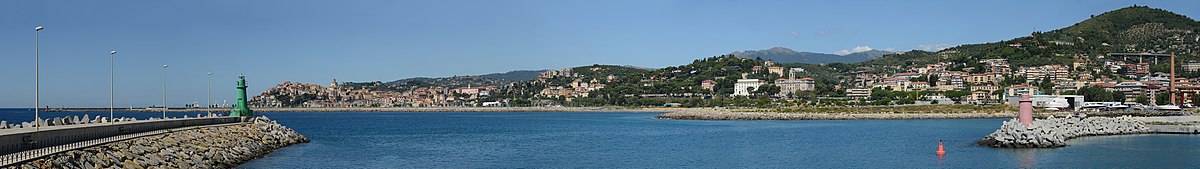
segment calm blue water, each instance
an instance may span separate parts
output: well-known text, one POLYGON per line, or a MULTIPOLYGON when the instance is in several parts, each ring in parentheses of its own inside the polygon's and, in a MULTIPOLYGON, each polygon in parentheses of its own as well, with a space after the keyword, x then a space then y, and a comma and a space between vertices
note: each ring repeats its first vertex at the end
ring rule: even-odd
MULTIPOLYGON (((308 136, 313 142, 283 148, 263 158, 251 161, 241 168, 1031 168, 1193 168, 1200 165, 1200 135, 1142 135, 1089 137, 1070 140, 1068 147, 1051 149, 998 149, 975 146, 973 142, 996 129, 1003 119, 921 120, 763 121, 687 121, 654 119, 655 113, 262 113, 308 136), (948 155, 941 159, 933 155, 939 139, 945 140, 948 155)), ((0 118, 11 116, 12 112, 0 112, 0 118)))
POLYGON ((1027 150, 999 149, 975 146, 975 141, 995 130, 1004 119, 809 121, 687 121, 654 119, 655 113, 264 113, 269 116, 311 138, 313 142, 284 148, 267 157, 249 162, 242 168, 1019 168, 1023 167, 1062 168, 1192 168, 1200 165, 1200 135, 1146 135, 1093 137, 1072 140, 1066 148, 1027 150), (948 155, 941 159, 933 155, 939 139, 945 140, 948 155))

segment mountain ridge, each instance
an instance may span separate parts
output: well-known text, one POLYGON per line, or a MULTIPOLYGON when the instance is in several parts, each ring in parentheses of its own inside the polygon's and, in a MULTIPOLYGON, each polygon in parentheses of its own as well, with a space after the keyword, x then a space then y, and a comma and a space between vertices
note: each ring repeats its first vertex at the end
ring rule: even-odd
POLYGON ((884 55, 894 53, 894 52, 875 50, 874 49, 866 51, 852 53, 844 55, 810 52, 800 52, 784 47, 773 47, 765 50, 754 50, 736 51, 729 54, 732 55, 743 58, 761 58, 767 60, 771 60, 780 63, 806 63, 813 64, 836 63, 855 63, 865 61, 883 56, 884 55))

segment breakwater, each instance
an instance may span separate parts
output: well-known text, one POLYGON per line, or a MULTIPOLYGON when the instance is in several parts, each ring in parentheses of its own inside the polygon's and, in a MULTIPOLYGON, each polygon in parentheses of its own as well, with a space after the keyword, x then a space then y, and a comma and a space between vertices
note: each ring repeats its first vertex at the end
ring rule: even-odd
MULTIPOLYGON (((0 121, 0 129, 18 129, 40 127, 62 126, 79 127, 74 125, 101 125, 115 123, 121 123, 142 121, 149 120, 161 120, 154 117, 142 120, 127 117, 113 118, 97 116, 93 117, 86 115, 82 116, 77 116, 57 117, 42 119, 35 119, 34 121, 24 122, 16 122, 0 121)), ((202 115, 198 114, 194 116, 190 116, 186 115, 181 118, 167 118, 167 120, 182 119, 191 119, 192 117, 199 118, 222 118, 218 115, 202 115)))
POLYGON ((278 148, 294 144, 308 142, 306 137, 265 117, 255 117, 244 123, 221 124, 140 137, 61 152, 11 165, 3 168, 230 168, 247 161, 269 153, 278 148))
POLYGON ((1016 119, 1005 121, 999 129, 980 140, 978 144, 986 146, 1012 148, 1030 148, 1063 147, 1068 139, 1084 136, 1105 135, 1132 134, 1148 133, 1152 132, 1151 128, 1140 121, 1127 116, 1125 117, 1099 117, 1077 118, 1057 118, 1051 117, 1044 119, 1034 120, 1031 125, 1023 125, 1016 119))
MULTIPOLYGON (((698 108, 665 113, 657 116, 657 118, 665 119, 688 120, 894 120, 917 119, 956 119, 979 118, 1008 118, 1015 117, 1015 113, 893 113, 883 112, 870 114, 868 113, 788 113, 766 112, 734 112, 724 109, 698 108)), ((1052 115, 1057 113, 1042 114, 1048 116, 1052 115)))
POLYGON ((43 150, 47 148, 62 148, 61 145, 73 144, 112 137, 167 129, 218 124, 237 123, 243 121, 242 117, 223 117, 215 116, 191 118, 177 118, 161 119, 153 118, 141 120, 130 118, 116 118, 111 120, 103 117, 93 119, 85 115, 81 119, 79 116, 61 117, 46 119, 39 119, 32 122, 23 122, 19 124, 11 124, 7 127, 0 130, 0 154, 3 154, 0 165, 9 164, 14 160, 31 158, 48 152, 29 153, 33 150, 43 150), (15 158, 8 158, 13 156, 20 156, 15 158))

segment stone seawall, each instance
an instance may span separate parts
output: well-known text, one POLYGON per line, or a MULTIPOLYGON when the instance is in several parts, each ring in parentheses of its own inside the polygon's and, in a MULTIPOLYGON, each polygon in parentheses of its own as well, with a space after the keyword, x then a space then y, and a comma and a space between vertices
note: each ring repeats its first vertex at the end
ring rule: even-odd
POLYGON ((231 168, 237 165, 269 153, 278 148, 309 141, 306 137, 265 117, 257 117, 246 123, 207 127, 148 136, 63 152, 28 161, 3 168, 231 168))
POLYGON ((879 113, 875 114, 857 113, 788 113, 766 112, 733 112, 723 109, 706 109, 698 108, 661 114, 656 117, 663 119, 688 120, 894 120, 917 119, 956 119, 979 118, 1008 118, 1015 117, 1014 113, 944 113, 940 114, 934 113, 879 113))
POLYGON ((1028 126, 1023 125, 1015 118, 1011 120, 1004 122, 1001 128, 979 141, 980 145, 995 147, 1016 148, 1034 148, 1057 147, 1065 146, 1066 140, 1076 137, 1098 135, 1107 135, 1130 134, 1150 133, 1151 129, 1142 122, 1129 117, 1090 117, 1081 119, 1079 118, 1057 118, 1052 117, 1045 119, 1033 120, 1032 125, 1028 126))

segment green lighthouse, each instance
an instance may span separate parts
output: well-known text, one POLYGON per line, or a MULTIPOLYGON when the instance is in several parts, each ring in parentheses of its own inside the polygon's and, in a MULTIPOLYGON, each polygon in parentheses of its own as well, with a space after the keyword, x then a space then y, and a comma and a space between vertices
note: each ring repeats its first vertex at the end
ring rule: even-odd
POLYGON ((244 75, 239 75, 239 80, 236 87, 237 89, 237 94, 238 98, 236 103, 236 107, 230 112, 229 116, 233 117, 237 117, 241 116, 244 117, 249 116, 253 116, 253 111, 249 109, 247 102, 247 96, 246 91, 247 87, 244 75))

